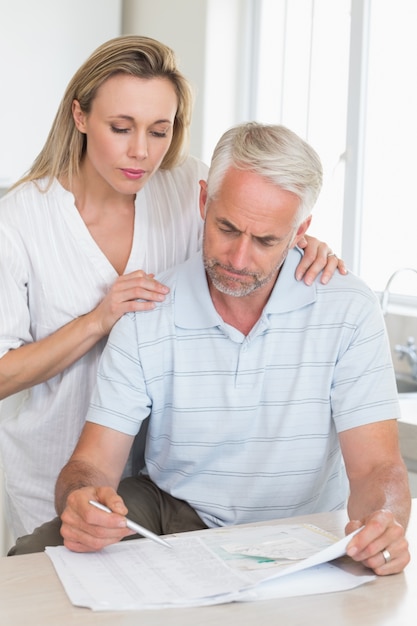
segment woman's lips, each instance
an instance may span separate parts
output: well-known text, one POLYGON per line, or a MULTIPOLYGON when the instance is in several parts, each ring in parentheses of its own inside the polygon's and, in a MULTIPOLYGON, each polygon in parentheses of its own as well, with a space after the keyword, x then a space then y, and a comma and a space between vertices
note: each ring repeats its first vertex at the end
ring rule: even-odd
POLYGON ((121 168, 121 170, 125 177, 131 180, 137 180, 141 178, 145 175, 146 171, 139 169, 141 170, 126 168, 121 168))

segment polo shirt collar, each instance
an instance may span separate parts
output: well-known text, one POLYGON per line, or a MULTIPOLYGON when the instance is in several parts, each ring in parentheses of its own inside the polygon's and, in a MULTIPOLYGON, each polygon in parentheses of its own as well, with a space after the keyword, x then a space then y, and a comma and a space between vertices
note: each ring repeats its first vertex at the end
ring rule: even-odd
POLYGON ((264 310, 265 314, 275 314, 286 313, 303 307, 313 303, 316 299, 316 285, 315 281, 311 286, 307 286, 303 281, 297 281, 295 278, 296 269, 302 257, 302 251, 298 248, 294 248, 289 250, 287 257, 282 267, 273 290, 264 310))
MULTIPOLYGON (((223 325, 223 321, 217 312, 211 299, 201 253, 200 252, 178 267, 175 289, 175 325, 184 328, 209 328, 223 325)), ((265 315, 284 313, 301 308, 315 301, 316 297, 316 285, 307 286, 304 282, 295 280, 294 274, 303 253, 297 248, 290 250, 282 267, 278 278, 264 311, 265 315)))

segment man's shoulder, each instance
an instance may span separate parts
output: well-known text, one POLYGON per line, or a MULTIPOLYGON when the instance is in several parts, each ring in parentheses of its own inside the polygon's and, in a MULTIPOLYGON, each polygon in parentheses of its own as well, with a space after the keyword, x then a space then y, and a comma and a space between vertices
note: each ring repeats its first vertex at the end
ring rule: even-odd
POLYGON ((327 284, 323 285, 320 281, 320 275, 315 282, 318 294, 323 293, 343 293, 350 294, 350 297, 354 297, 355 293, 359 298, 365 298, 373 301, 377 300, 376 294, 366 282, 360 277, 350 271, 348 271, 347 275, 342 275, 337 270, 327 284))
POLYGON ((156 277, 156 279, 167 286, 172 290, 179 278, 185 274, 190 271, 200 263, 201 255, 200 251, 195 253, 190 257, 186 260, 160 273, 156 277))

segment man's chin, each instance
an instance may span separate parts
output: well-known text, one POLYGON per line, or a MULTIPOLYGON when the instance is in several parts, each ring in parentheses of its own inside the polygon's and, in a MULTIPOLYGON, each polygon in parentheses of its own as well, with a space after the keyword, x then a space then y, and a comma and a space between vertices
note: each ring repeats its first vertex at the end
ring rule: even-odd
POLYGON ((241 285, 243 284, 236 285, 236 281, 223 281, 216 280, 212 281, 215 288, 222 293, 226 295, 238 298, 247 296, 254 292, 257 288, 253 285, 241 285))

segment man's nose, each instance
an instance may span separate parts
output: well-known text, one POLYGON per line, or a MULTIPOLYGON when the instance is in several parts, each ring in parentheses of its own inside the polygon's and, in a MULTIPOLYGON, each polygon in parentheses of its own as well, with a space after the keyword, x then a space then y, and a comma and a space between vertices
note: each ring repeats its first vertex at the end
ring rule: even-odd
POLYGON ((241 235, 234 241, 231 248, 229 252, 229 261, 232 266, 236 269, 242 269, 246 268, 251 264, 249 263, 250 257, 250 247, 251 243, 249 237, 241 235))

